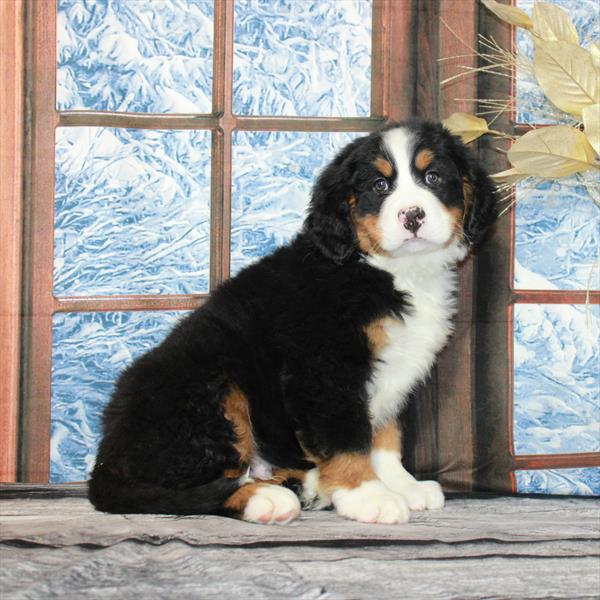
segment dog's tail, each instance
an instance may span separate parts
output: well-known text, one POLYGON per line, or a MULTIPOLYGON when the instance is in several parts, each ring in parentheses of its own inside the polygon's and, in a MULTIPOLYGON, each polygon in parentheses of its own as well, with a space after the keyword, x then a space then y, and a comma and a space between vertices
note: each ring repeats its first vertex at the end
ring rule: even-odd
POLYGON ((206 484, 183 489, 168 488, 159 485, 122 478, 108 471, 100 465, 96 465, 89 482, 88 497, 95 508, 103 512, 118 513, 142 513, 184 515, 199 514, 216 514, 225 515, 229 512, 224 507, 225 502, 241 485, 239 478, 220 478, 206 484))

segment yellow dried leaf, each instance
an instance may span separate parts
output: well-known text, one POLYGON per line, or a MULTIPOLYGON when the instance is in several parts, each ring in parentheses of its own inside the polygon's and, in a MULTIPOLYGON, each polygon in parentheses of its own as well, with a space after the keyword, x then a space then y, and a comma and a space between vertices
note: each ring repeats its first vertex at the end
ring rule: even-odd
POLYGON ((596 153, 600 156, 600 104, 595 104, 584 108, 582 112, 585 134, 588 140, 596 153))
POLYGON ((600 101, 600 95, 599 70, 594 66, 591 54, 579 46, 565 41, 554 41, 536 40, 533 66, 535 75, 542 90, 551 102, 564 111, 580 117, 583 106, 594 104, 600 101))
POLYGON ((461 137, 462 141, 466 144, 476 139, 482 135, 489 132, 487 123, 485 119, 464 113, 457 112, 452 114, 441 123, 452 133, 461 137))
POLYGON ((515 7, 500 3, 495 0, 481 0, 482 4, 503 21, 507 22, 512 25, 522 27, 528 30, 532 29, 533 23, 529 16, 523 11, 515 7))
POLYGON ((516 168, 512 168, 507 170, 490 175, 490 177, 495 183, 499 183, 514 184, 527 177, 527 175, 520 172, 516 168))
POLYGON ((530 131, 518 139, 508 152, 508 159, 515 169, 523 174, 541 177, 553 178, 565 176, 592 168, 599 168, 598 164, 594 162, 594 152, 585 135, 576 128, 566 125, 556 125, 530 131))
POLYGON ((567 13, 559 6, 535 1, 533 9, 533 31, 543 39, 550 41, 555 41, 562 40, 576 44, 580 43, 577 31, 567 13))
POLYGON ((596 68, 600 68, 600 42, 596 42, 592 44, 591 44, 589 48, 589 51, 592 57, 592 61, 594 65, 596 68))

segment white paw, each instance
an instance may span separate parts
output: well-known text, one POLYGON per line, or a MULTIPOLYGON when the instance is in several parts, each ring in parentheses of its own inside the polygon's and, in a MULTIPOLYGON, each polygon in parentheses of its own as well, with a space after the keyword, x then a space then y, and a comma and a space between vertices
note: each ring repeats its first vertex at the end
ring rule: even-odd
POLYGON ((277 485, 273 485, 265 484, 258 487, 257 491, 253 495, 248 501, 243 514, 243 520, 264 524, 286 524, 299 516, 300 512, 300 502, 296 495, 290 490, 277 485))
POLYGON ((440 484, 435 481, 405 481, 407 482, 397 483, 393 486, 392 490, 404 498, 409 508, 414 511, 433 510, 439 510, 443 508, 445 500, 440 484))
POLYGON ((383 523, 387 524, 398 523, 404 523, 409 520, 410 512, 404 499, 386 489, 382 483, 378 481, 363 482, 359 487, 352 489, 339 489, 332 493, 332 500, 338 514, 349 519, 367 523, 383 523))

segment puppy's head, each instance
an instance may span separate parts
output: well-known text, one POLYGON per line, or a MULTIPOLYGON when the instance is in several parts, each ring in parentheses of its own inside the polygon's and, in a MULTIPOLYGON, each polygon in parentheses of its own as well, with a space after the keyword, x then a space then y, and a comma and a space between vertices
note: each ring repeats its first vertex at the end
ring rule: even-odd
POLYGON ((458 138, 452 135, 440 124, 415 121, 391 126, 381 131, 355 140, 343 149, 321 174, 314 187, 304 231, 325 255, 337 262, 343 262, 357 252, 370 255, 379 254, 394 257, 415 253, 430 253, 458 244, 469 246, 478 243, 496 216, 496 206, 492 184, 485 172, 458 138))

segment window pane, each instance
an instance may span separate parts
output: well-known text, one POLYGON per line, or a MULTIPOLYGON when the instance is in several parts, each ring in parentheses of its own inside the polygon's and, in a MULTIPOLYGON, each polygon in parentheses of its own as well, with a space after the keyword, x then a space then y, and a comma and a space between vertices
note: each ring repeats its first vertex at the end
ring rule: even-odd
POLYGON ((600 496, 600 468, 594 467, 592 468, 582 468, 515 471, 517 492, 522 493, 574 495, 600 496))
MULTIPOLYGON (((566 114, 552 104, 545 96, 539 87, 533 74, 532 69, 520 64, 517 69, 516 88, 516 120, 521 123, 554 124, 561 122, 572 122, 575 118, 566 114)), ((544 0, 545 2, 558 5, 565 9, 575 26, 579 35, 579 41, 585 48, 600 40, 600 9, 597 0, 544 0)), ((530 63, 533 56, 533 44, 531 35, 520 28, 516 28, 516 42, 519 54, 528 58, 530 63)), ((533 8, 534 0, 517 0, 516 5, 530 14, 533 8)))
POLYGON ((212 105, 213 0, 166 0, 134 2, 130 0, 58 0, 57 33, 57 110, 81 109, 105 111, 163 113, 210 113, 212 105))
POLYGON ((101 413, 110 396, 117 376, 136 357, 162 340, 184 311, 163 312, 58 313, 53 316, 51 428, 51 482, 83 481, 93 466, 101 431, 101 413))
POLYGON ((516 189, 515 260, 515 289, 545 289, 584 290, 589 286, 595 289, 600 287, 600 277, 597 266, 600 244, 600 207, 594 203, 585 186, 573 176, 555 181, 544 181, 532 190, 525 184, 519 184, 516 189))
POLYGON ((260 132, 236 131, 233 137, 232 237, 231 242, 231 272, 235 273, 253 260, 267 254, 290 239, 300 228, 309 199, 311 188, 321 168, 331 160, 339 149, 359 134, 353 133, 260 132))
POLYGON ((66 296, 165 293, 195 293, 208 291, 210 218, 210 131, 163 131, 82 127, 57 129, 56 146, 55 238, 54 294, 66 296))
POLYGON ((243 115, 366 116, 370 115, 371 35, 371 0, 302 0, 235 0, 235 31, 233 101, 234 113, 243 115))
POLYGON ((600 322, 600 306, 517 304, 514 310, 514 441, 516 454, 542 454, 592 452, 600 451, 600 322))

